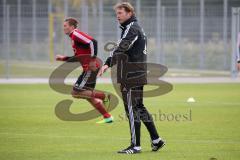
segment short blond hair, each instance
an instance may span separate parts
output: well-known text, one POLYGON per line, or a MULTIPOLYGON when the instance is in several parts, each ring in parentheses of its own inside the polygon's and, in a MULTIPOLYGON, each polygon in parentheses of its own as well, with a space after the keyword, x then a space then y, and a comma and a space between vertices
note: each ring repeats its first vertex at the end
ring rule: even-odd
POLYGON ((134 17, 135 15, 135 10, 133 6, 128 2, 120 2, 116 4, 113 8, 114 10, 119 9, 125 8, 123 9, 127 12, 131 12, 134 17))

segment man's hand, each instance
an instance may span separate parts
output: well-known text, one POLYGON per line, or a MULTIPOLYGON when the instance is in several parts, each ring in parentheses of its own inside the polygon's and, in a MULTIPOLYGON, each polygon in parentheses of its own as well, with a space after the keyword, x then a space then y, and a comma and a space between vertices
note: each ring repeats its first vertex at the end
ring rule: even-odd
POLYGON ((240 61, 239 63, 238 61, 237 66, 238 71, 240 71, 240 61))
POLYGON ((66 56, 62 55, 56 55, 55 59, 58 61, 65 61, 66 60, 66 56))
POLYGON ((100 69, 97 76, 99 77, 103 75, 102 74, 110 67, 107 65, 103 65, 100 69))

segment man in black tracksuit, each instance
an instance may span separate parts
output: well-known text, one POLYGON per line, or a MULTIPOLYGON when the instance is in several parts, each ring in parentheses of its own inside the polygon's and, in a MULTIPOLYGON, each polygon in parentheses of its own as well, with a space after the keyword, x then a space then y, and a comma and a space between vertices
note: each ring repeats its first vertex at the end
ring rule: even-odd
POLYGON ((121 25, 120 28, 122 29, 121 38, 117 46, 107 59, 104 66, 99 70, 99 77, 104 72, 110 67, 115 64, 117 64, 117 81, 120 85, 123 100, 126 113, 128 117, 129 121, 131 136, 131 145, 125 149, 118 152, 119 153, 132 154, 141 152, 140 139, 140 134, 141 120, 147 128, 151 138, 152 151, 156 151, 163 147, 165 143, 159 136, 155 127, 153 120, 151 116, 148 112, 143 103, 143 87, 147 82, 147 67, 146 60, 147 56, 146 43, 146 38, 145 34, 143 30, 139 25, 135 16, 134 9, 129 2, 123 2, 119 3, 115 6, 116 15, 118 20, 121 25))

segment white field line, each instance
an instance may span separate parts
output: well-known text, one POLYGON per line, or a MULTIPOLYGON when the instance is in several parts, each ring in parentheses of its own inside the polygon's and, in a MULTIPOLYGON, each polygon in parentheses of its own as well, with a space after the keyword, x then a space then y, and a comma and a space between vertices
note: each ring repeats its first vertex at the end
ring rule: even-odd
MULTIPOLYGON (((160 78, 160 79, 170 83, 193 83, 191 84, 198 83, 236 83, 240 83, 240 77, 236 78, 224 77, 163 77, 165 78, 160 78)), ((8 79, 0 78, 0 84, 45 84, 49 83, 49 79, 47 78, 12 78, 8 79)), ((109 84, 112 83, 111 79, 109 78, 98 78, 97 83, 105 84, 109 84)), ((76 78, 68 78, 64 81, 67 83, 73 84, 76 80, 76 78)))

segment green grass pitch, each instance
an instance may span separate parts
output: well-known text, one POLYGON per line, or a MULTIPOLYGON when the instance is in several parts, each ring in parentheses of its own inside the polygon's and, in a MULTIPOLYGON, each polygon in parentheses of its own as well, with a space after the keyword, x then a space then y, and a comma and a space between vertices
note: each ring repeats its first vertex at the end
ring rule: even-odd
MULTIPOLYGON (((113 124, 108 124, 98 125, 94 123, 101 118, 80 122, 70 122, 60 120, 55 116, 54 111, 55 105, 61 100, 70 98, 72 99, 70 95, 63 95, 50 89, 48 85, 40 84, 42 85, 0 85, 0 159, 3 160, 67 160, 96 159, 113 160, 132 159, 143 160, 171 160, 175 159, 184 160, 207 160, 216 158, 218 160, 238 160, 240 157, 240 84, 176 84, 171 92, 162 96, 150 98, 145 98, 145 105, 154 116, 158 131, 162 137, 166 140, 167 144, 163 149, 156 153, 152 153, 150 149, 149 136, 144 126, 142 124, 142 153, 137 155, 120 155, 115 152, 129 145, 129 133, 128 122, 123 118, 124 112, 121 101, 116 109, 111 112, 116 120, 113 124), (195 97, 196 103, 186 103, 187 97, 195 97), (179 119, 172 119, 171 115, 181 115, 179 119), (169 117, 164 120, 163 114, 169 117), (162 117, 158 114, 161 113, 162 117)), ((83 100, 75 100, 70 110, 74 113, 83 112, 92 109, 90 105, 83 100)), ((96 88, 108 91, 114 92, 111 84, 98 84, 96 88)))

